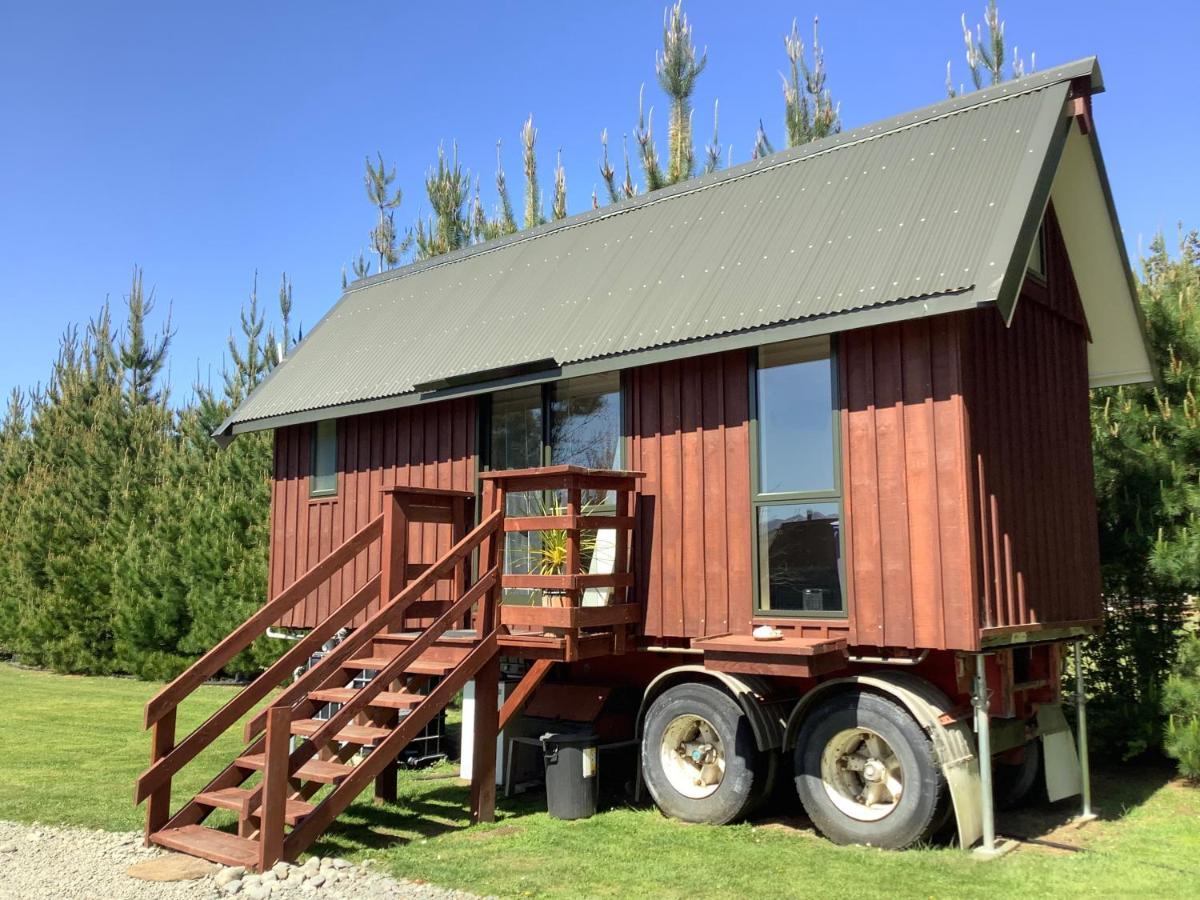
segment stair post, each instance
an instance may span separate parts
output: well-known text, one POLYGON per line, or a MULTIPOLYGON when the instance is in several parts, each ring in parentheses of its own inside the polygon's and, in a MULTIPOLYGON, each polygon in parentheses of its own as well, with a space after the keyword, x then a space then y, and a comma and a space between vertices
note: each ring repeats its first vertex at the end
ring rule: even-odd
MULTIPOLYGON (((169 778, 149 795, 147 802, 146 824, 144 838, 146 846, 150 845, 150 835, 162 829, 170 818, 171 779, 169 778)), ((175 748, 176 707, 172 707, 153 724, 150 761, 152 767, 175 748)))
POLYGON ((264 872, 271 868, 282 856, 284 837, 285 810, 289 788, 289 771, 291 710, 288 706, 275 706, 267 709, 265 744, 265 763, 263 771, 263 787, 262 802, 259 811, 260 820, 259 835, 259 871, 264 872))
MULTIPOLYGON (((383 511, 384 517, 381 544, 381 607, 388 605, 404 587, 407 580, 407 555, 408 522, 399 494, 385 490, 383 501, 383 511)), ((376 803, 395 803, 397 796, 398 763, 393 758, 379 773, 374 782, 374 798, 376 803)), ((391 728, 398 719, 395 714, 388 718, 386 725, 391 728)))

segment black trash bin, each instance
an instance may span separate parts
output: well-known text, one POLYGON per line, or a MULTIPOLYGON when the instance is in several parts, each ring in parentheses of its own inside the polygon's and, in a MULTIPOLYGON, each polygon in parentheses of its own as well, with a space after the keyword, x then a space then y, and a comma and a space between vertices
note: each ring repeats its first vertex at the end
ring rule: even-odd
POLYGON ((547 733, 541 736, 546 768, 546 787, 548 811, 552 817, 567 820, 586 818, 594 815, 597 809, 598 785, 598 738, 593 732, 580 733, 547 733))

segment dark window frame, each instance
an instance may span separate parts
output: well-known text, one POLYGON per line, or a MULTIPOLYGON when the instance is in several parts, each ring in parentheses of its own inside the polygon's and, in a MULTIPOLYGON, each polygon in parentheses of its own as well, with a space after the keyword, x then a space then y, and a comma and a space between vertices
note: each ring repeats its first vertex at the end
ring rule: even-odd
POLYGON ((336 419, 327 419, 313 423, 311 431, 309 477, 309 499, 327 499, 338 496, 339 480, 338 460, 339 452, 340 431, 336 419), (327 472, 318 471, 318 465, 321 459, 320 448, 322 427, 327 425, 332 431, 332 470, 327 472), (332 482, 331 486, 318 486, 321 479, 327 479, 332 482))
MULTIPOLYGON (((494 471, 493 425, 494 421, 493 411, 497 395, 522 387, 516 386, 483 395, 477 405, 477 449, 478 471, 494 471)), ((537 467, 553 466, 553 406, 556 386, 574 378, 560 378, 542 382, 536 385, 540 390, 539 396, 541 424, 540 445, 536 455, 538 459, 537 467)), ((613 469, 620 469, 629 457, 628 441, 630 433, 628 382, 625 371, 616 370, 575 377, 589 378, 599 375, 612 375, 616 382, 618 437, 613 469)), ((536 603, 538 592, 519 589, 506 588, 506 602, 536 603)), ((615 514, 615 503, 604 502, 594 509, 594 513, 601 515, 615 514)), ((477 488, 476 520, 482 515, 482 486, 477 488)), ((543 499, 547 500, 552 492, 544 492, 543 499)), ((511 534, 508 538, 517 539, 519 534, 511 534)))
POLYGON ((750 415, 749 445, 751 476, 751 531, 753 615, 756 619, 847 619, 849 614, 846 587, 846 544, 841 451, 841 421, 839 403, 839 387, 838 345, 835 334, 827 337, 795 341, 797 345, 809 344, 818 348, 823 341, 830 374, 829 410, 831 425, 833 478, 831 488, 811 491, 761 492, 761 478, 758 375, 761 346, 747 352, 747 364, 749 369, 750 415), (765 608, 763 580, 765 561, 762 555, 766 550, 759 538, 759 510, 766 507, 806 504, 836 504, 838 512, 838 573, 842 607, 837 610, 794 610, 765 608))

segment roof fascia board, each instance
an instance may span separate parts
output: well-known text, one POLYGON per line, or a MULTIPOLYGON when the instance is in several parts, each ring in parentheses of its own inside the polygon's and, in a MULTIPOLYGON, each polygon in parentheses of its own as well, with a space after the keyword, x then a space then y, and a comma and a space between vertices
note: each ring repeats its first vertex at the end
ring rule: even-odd
POLYGON ((958 292, 917 298, 825 317, 814 318, 731 334, 645 349, 617 356, 564 364, 558 372, 517 376, 423 393, 414 392, 335 406, 319 408, 259 419, 235 422, 223 426, 217 437, 227 443, 233 435, 319 421, 367 414, 439 401, 478 395, 511 388, 594 374, 616 371, 699 356, 750 348, 810 337, 824 336, 850 330, 973 309, 982 305, 973 289, 958 292))
POLYGON ((981 285, 984 297, 995 301, 1007 326, 1011 324, 1029 256, 1050 195, 1050 191, 1072 121, 1065 112, 1069 83, 1061 82, 1047 89, 1048 97, 1038 116, 1027 152, 1014 179, 1013 188, 1004 201, 1004 209, 983 258, 977 264, 977 283, 981 285))

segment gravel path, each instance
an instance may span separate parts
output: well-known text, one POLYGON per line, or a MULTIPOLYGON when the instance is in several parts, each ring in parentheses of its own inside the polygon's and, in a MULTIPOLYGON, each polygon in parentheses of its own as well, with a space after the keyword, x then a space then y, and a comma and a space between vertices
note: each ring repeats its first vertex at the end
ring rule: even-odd
MULTIPOLYGON (((0 822, 0 900, 172 900, 176 898, 195 900, 232 897, 242 900, 304 898, 314 900, 380 900, 397 897, 406 900, 470 900, 474 895, 418 883, 395 880, 343 860, 308 859, 305 866, 280 866, 261 877, 213 865, 204 876, 188 881, 147 881, 129 876, 126 871, 135 864, 177 855, 155 848, 144 848, 139 832, 114 833, 86 829, 0 822)), ((185 864, 190 858, 178 859, 185 864)))

